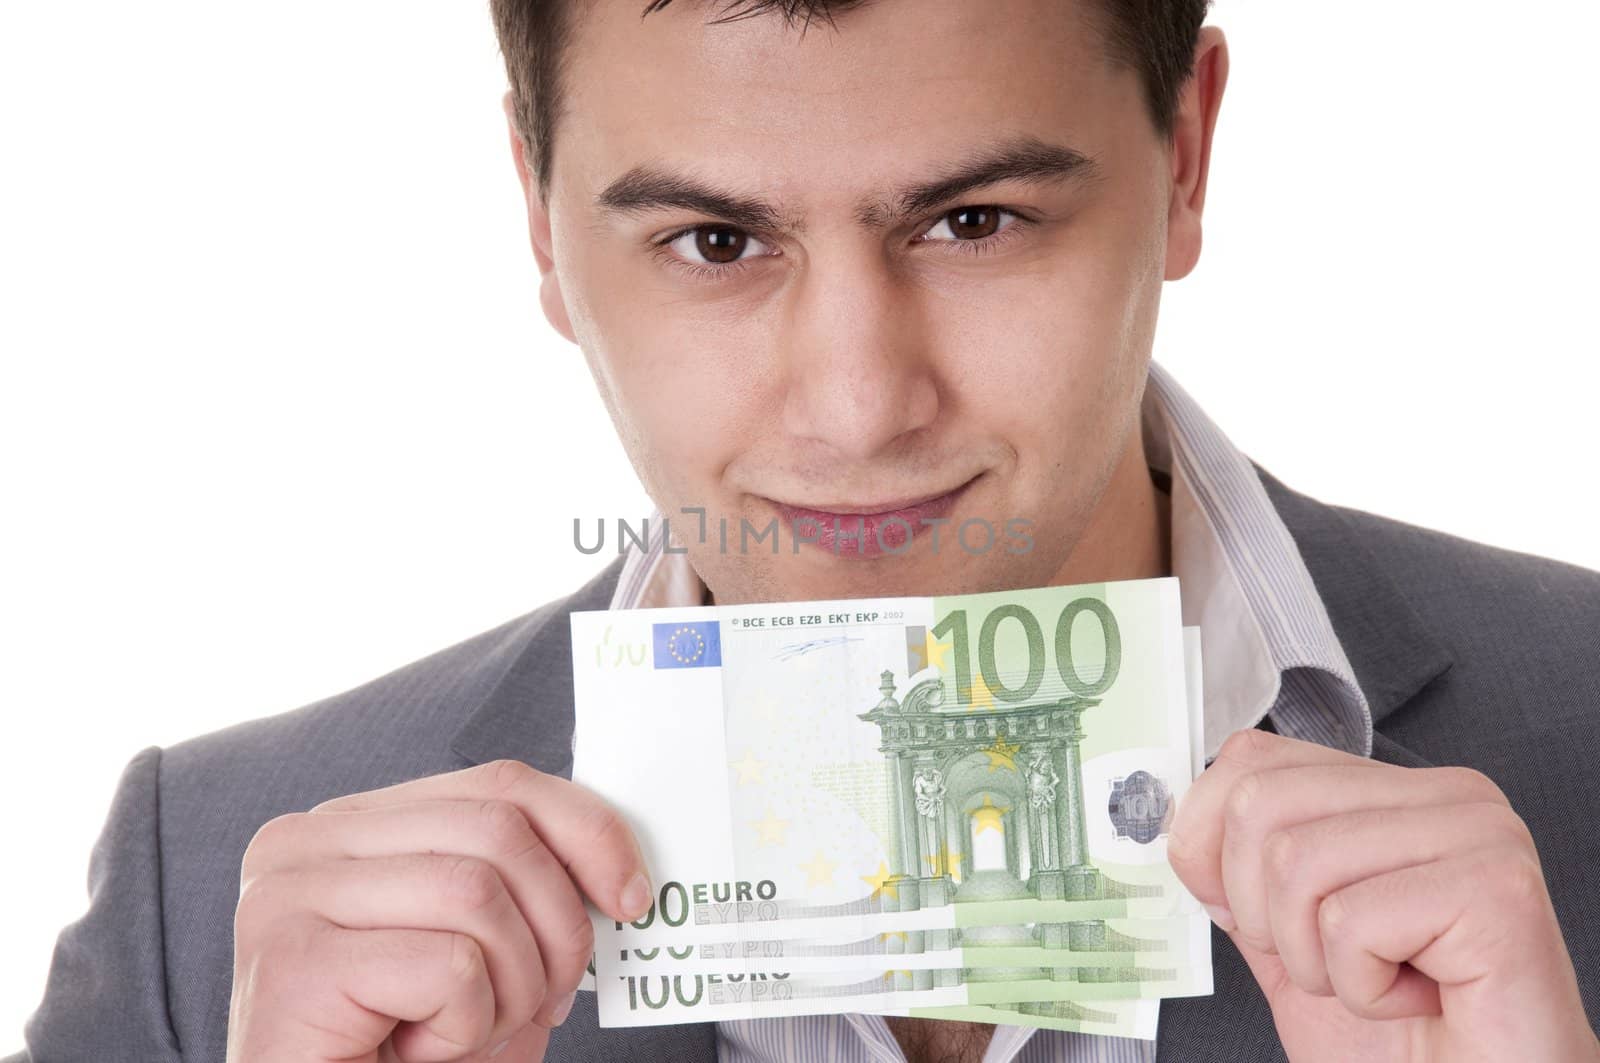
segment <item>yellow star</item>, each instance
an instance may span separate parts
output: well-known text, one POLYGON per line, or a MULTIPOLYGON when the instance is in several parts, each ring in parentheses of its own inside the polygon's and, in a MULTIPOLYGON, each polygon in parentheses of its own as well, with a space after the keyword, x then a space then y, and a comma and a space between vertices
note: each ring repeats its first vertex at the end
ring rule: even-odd
POLYGON ((874 896, 881 894, 897 898, 897 886, 887 884, 887 880, 891 877, 892 873, 884 862, 880 861, 878 870, 872 874, 860 876, 861 879, 872 887, 874 896))
POLYGON ((981 675, 973 675, 972 683, 967 711, 974 711, 981 708, 992 710, 995 706, 992 692, 981 675))
POLYGON ((730 764, 738 771, 737 785, 765 782, 762 775, 763 763, 754 758, 753 753, 747 749, 742 760, 730 764))
POLYGON ((784 832, 790 824, 790 821, 775 818, 769 809, 766 809, 763 819, 751 822, 758 832, 758 845, 781 845, 785 843, 784 832))
POLYGON ((953 648, 953 644, 944 642, 929 634, 926 638, 926 644, 921 655, 924 659, 926 665, 930 665, 937 668, 942 674, 946 669, 946 657, 953 648))
POLYGON ((930 875, 935 877, 943 875, 955 875, 959 873, 961 854, 957 851, 952 851, 947 843, 940 845, 939 850, 923 858, 931 865, 930 875))
POLYGON ((839 865, 835 863, 827 861, 822 851, 817 849, 811 863, 799 865, 807 874, 807 887, 828 885, 832 883, 833 876, 839 865))
POLYGON ((974 833, 978 834, 990 830, 1004 834, 1003 813, 1010 811, 1009 806, 996 806, 993 802, 991 795, 985 794, 983 800, 983 805, 971 812, 975 827, 974 833))
POLYGON ((907 941, 907 936, 906 932, 900 931, 885 932, 880 934, 880 940, 887 942, 894 938, 898 938, 903 942, 907 941))
POLYGON ((1010 744, 1006 743, 1003 736, 997 736, 994 745, 983 747, 982 751, 990 758, 988 767, 990 771, 1001 769, 1016 771, 1014 758, 1020 748, 1020 743, 1010 744))

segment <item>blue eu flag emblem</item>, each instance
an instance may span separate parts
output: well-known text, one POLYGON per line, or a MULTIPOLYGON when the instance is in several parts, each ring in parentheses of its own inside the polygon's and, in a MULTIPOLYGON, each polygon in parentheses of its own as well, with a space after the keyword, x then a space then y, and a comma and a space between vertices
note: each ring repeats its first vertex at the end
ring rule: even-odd
POLYGON ((720 628, 718 620, 697 622, 657 623, 652 625, 653 637, 653 666, 657 668, 720 667, 720 628))

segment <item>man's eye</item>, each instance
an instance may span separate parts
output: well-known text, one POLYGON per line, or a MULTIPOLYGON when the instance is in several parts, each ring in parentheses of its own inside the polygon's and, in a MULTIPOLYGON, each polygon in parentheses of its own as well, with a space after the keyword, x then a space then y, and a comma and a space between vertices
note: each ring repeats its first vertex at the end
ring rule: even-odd
POLYGON ((769 250, 766 245, 744 231, 727 226, 701 226, 681 232, 661 244, 687 264, 713 268, 737 265, 742 259, 756 257, 769 250))
POLYGON ((948 212, 925 234, 924 238, 932 237, 937 241, 945 241, 944 237, 933 236, 942 228, 949 234, 949 241, 970 243, 986 239, 1014 226, 1020 216, 1014 212, 992 205, 962 206, 948 212), (1012 219, 1011 224, 1001 225, 1002 216, 1012 219))

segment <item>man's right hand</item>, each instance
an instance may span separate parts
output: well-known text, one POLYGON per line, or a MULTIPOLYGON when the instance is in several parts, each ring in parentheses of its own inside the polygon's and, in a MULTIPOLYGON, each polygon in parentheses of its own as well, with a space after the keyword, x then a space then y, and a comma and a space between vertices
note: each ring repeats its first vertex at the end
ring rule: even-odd
POLYGON ((648 909, 652 895, 639 847, 627 825, 611 807, 585 788, 511 760, 500 761, 328 801, 308 811, 273 818, 256 833, 244 855, 235 925, 235 957, 228 1046, 229 1063, 338 1060, 347 1063, 415 1063, 486 1059, 503 1047, 496 1063, 542 1060, 551 1029, 565 1019, 593 950, 593 934, 583 897, 613 919, 634 920, 648 909))

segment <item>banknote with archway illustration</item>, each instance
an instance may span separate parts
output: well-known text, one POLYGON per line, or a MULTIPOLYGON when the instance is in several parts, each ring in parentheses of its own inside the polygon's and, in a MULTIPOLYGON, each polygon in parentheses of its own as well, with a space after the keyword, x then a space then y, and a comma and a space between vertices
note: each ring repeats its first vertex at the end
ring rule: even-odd
POLYGON ((787 938, 912 933, 938 948, 962 928, 1175 915, 1196 910, 1165 860, 1165 829, 1193 774, 1178 583, 1164 579, 938 598, 905 598, 573 613, 576 716, 574 777, 612 800, 637 828, 655 879, 658 902, 634 924, 597 923, 598 951, 787 938))

